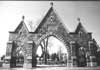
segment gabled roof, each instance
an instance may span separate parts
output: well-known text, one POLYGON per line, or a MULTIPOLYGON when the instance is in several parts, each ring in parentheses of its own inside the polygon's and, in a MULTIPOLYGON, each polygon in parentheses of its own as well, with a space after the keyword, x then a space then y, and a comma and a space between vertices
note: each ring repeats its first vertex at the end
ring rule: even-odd
POLYGON ((46 14, 43 18, 42 20, 37 27, 35 31, 37 32, 40 27, 45 23, 42 23, 46 20, 44 19, 47 19, 48 15, 49 17, 52 12, 58 17, 55 19, 59 19, 59 21, 63 26, 65 28, 66 32, 69 32, 68 28, 67 30, 64 24, 58 15, 56 11, 53 7, 52 5, 46 14))
POLYGON ((81 30, 86 33, 87 33, 87 32, 83 26, 81 22, 80 21, 75 31, 75 33, 77 33, 81 30))
POLYGON ((47 19, 48 15, 49 17, 51 13, 55 13, 53 14, 57 16, 56 20, 57 19, 58 19, 60 23, 61 23, 63 27, 66 31, 67 32, 69 33, 69 31, 66 27, 65 25, 60 18, 56 11, 53 7, 53 4, 45 15, 41 20, 40 22, 35 24, 35 25, 32 26, 32 30, 29 25, 30 22, 25 20, 24 21, 22 20, 15 30, 15 31, 12 32, 16 32, 24 25, 26 29, 30 32, 32 32, 32 33, 37 31, 43 24, 46 24, 42 22, 46 21, 44 20, 47 19))
POLYGON ((22 27, 23 25, 28 32, 29 30, 26 25, 24 21, 22 20, 15 30, 14 32, 18 32, 18 29, 19 31, 22 27))
POLYGON ((27 31, 30 32, 35 31, 36 27, 34 27, 36 25, 32 26, 33 28, 31 29, 29 25, 30 23, 34 24, 33 23, 32 21, 22 20, 19 24, 14 31, 8 31, 11 33, 15 33, 19 31, 17 30, 20 30, 23 25, 27 31))

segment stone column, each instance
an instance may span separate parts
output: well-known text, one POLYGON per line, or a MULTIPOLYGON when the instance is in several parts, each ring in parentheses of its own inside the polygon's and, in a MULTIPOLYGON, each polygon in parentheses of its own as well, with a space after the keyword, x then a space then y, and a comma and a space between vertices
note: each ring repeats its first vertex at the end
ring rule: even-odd
POLYGON ((10 68, 11 55, 12 49, 13 44, 12 41, 8 41, 7 45, 6 54, 5 59, 4 57, 4 62, 2 66, 5 68, 10 68))
POLYGON ((76 67, 77 66, 77 62, 76 51, 75 41, 71 41, 70 44, 70 49, 71 47, 70 51, 71 49, 71 55, 70 53, 71 57, 70 55, 70 60, 69 60, 71 64, 70 65, 72 68, 73 66, 76 67))
POLYGON ((90 52, 89 57, 87 60, 87 66, 91 66, 94 67, 92 66, 97 66, 96 58, 94 54, 95 49, 94 51, 93 49, 94 45, 93 47, 93 41, 90 41, 88 42, 89 46, 89 54, 90 52))
POLYGON ((37 48, 35 43, 33 41, 32 53, 32 67, 36 67, 37 65, 37 58, 36 60, 37 56, 36 58, 36 52, 37 48))
POLYGON ((26 68, 32 68, 32 49, 33 45, 32 47, 33 42, 32 41, 28 41, 27 43, 26 50, 27 51, 24 56, 24 62, 23 67, 26 68))

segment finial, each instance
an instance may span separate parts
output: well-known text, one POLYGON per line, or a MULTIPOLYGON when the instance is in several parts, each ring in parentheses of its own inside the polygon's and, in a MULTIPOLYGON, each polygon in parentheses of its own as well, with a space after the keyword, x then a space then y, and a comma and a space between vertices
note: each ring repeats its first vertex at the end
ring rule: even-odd
POLYGON ((80 24, 80 18, 78 17, 77 19, 80 24))
POLYGON ((53 2, 50 3, 51 7, 53 7, 53 2))
POLYGON ((25 18, 25 16, 22 16, 22 20, 26 19, 25 18))

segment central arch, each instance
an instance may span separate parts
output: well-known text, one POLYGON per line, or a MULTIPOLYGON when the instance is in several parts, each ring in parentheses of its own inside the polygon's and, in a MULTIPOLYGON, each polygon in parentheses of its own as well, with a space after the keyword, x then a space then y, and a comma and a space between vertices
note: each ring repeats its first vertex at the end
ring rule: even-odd
MULTIPOLYGON (((36 53, 38 48, 41 44, 42 41, 48 39, 49 37, 53 37, 59 40, 65 47, 67 51, 67 57, 69 57, 70 53, 69 47, 70 48, 69 46, 71 45, 68 45, 64 39, 62 39, 64 38, 59 35, 52 33, 48 33, 46 34, 41 36, 41 38, 39 38, 37 42, 39 43, 36 44, 35 51, 35 55, 36 53)), ((67 42, 68 42, 68 41, 67 40, 67 42)), ((46 47, 47 47, 47 46, 46 45, 46 47)), ((46 52, 47 54, 47 51, 46 52)), ((42 53, 43 53, 43 52, 42 51, 42 53)), ((67 62, 66 61, 66 63, 67 63, 67 62)))
MULTIPOLYGON (((68 50, 68 53, 70 53, 69 49, 70 49, 69 45, 70 47, 69 43, 68 45, 69 41, 65 40, 64 37, 56 33, 50 32, 49 33, 45 33, 47 34, 41 36, 38 40, 37 42, 37 46, 40 46, 38 45, 40 44, 42 40, 46 39, 48 37, 53 36, 59 40, 65 45, 67 50, 68 50), (68 46, 68 47, 67 48, 67 46, 68 46)), ((39 47, 35 47, 37 48, 39 47)))

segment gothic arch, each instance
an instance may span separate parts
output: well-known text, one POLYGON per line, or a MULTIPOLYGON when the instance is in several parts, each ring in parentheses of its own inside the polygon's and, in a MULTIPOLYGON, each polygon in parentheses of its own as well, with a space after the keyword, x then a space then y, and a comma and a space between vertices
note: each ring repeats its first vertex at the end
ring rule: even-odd
MULTIPOLYGON (((63 37, 58 34, 50 32, 49 33, 45 33, 47 34, 41 36, 38 40, 37 42, 38 42, 35 47, 37 48, 35 48, 35 52, 36 52, 39 45, 40 45, 41 41, 47 38, 48 37, 53 36, 59 40, 65 45, 68 52, 68 56, 70 53, 70 45, 66 43, 66 42, 63 38, 63 37)), ((67 41, 68 43, 70 42, 68 41, 67 41)))

